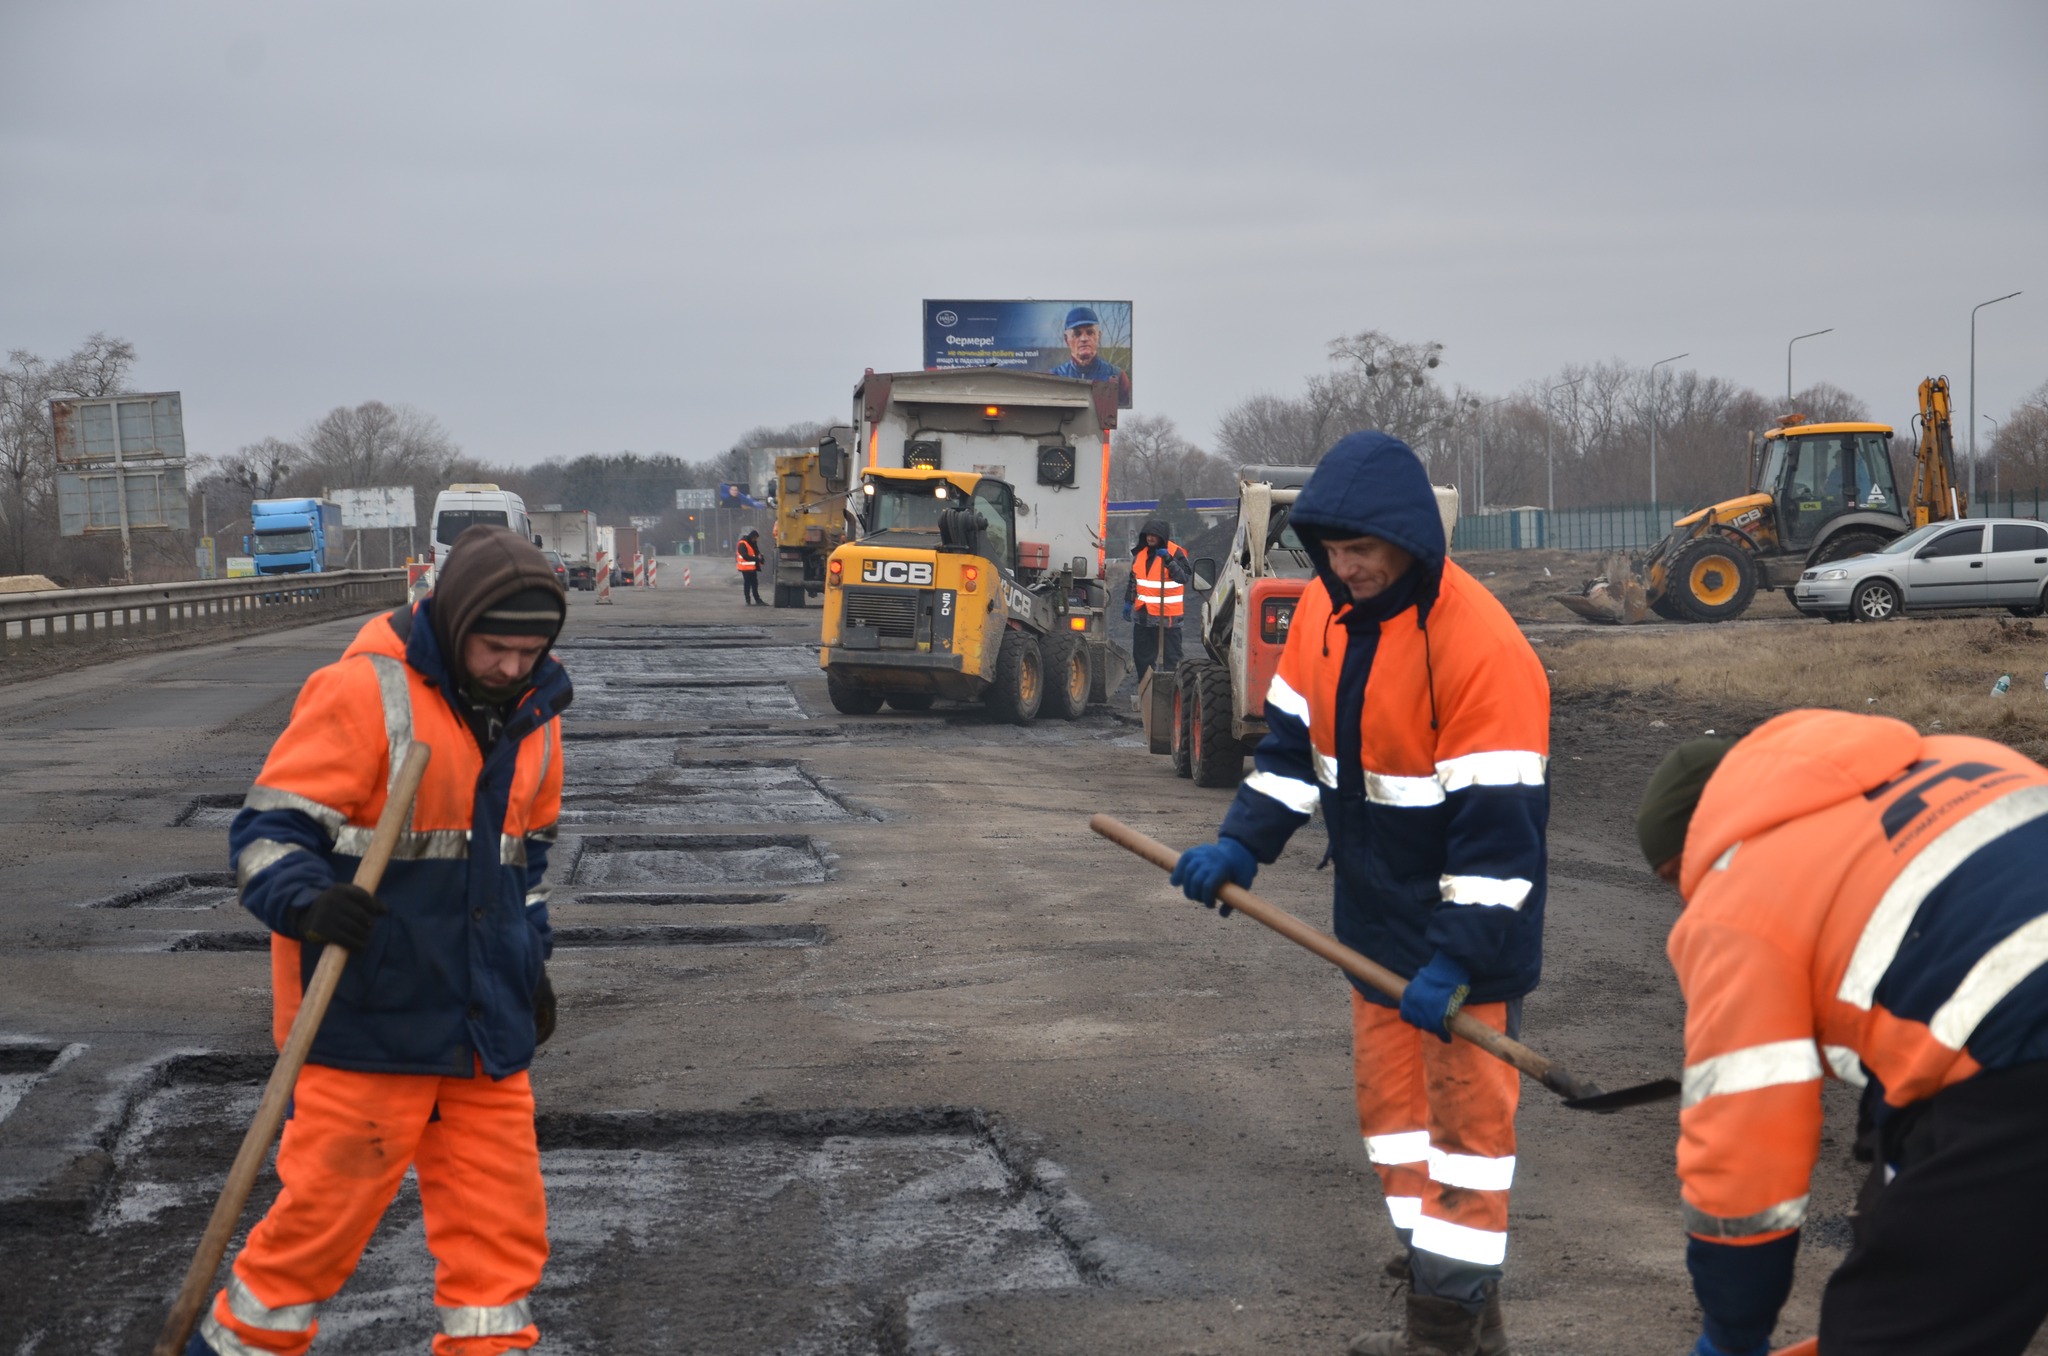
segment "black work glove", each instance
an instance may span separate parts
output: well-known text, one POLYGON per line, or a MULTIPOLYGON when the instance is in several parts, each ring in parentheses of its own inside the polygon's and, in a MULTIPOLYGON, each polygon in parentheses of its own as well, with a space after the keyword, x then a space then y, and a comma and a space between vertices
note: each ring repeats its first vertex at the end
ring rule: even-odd
POLYGON ((533 1004, 536 1032, 536 1045, 545 1044, 555 1031, 557 1023, 557 1000, 551 983, 544 969, 533 995, 533 1004))
POLYGON ((299 936, 306 942, 337 945, 351 951, 359 951, 366 945, 378 918, 388 913, 388 907, 370 893, 351 883, 337 882, 322 892, 302 912, 299 924, 299 936))

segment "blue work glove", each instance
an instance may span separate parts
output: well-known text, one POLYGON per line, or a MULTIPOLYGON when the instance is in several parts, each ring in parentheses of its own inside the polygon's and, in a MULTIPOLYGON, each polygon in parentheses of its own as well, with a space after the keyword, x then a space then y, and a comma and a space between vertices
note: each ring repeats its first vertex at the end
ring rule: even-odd
POLYGON ((1258 866, 1257 860, 1244 844, 1230 837, 1220 837, 1216 843, 1194 847, 1182 853, 1170 876, 1170 883, 1181 887, 1188 898, 1209 907, 1219 907, 1219 917, 1227 917, 1234 911, 1227 905, 1216 906, 1217 891, 1226 881, 1247 888, 1254 880, 1258 866))
POLYGON ((1738 1351, 1726 1349, 1716 1345, 1703 1333, 1698 1340, 1690 1356, 1769 1356, 1770 1349, 1768 1341, 1753 1348, 1738 1351))
POLYGON ((1131 621, 1133 617, 1133 604, 1128 601, 1124 603, 1122 615, 1124 620, 1131 621))
POLYGON ((1399 1010, 1402 1019, 1448 1043, 1450 1039, 1449 1022, 1462 1006, 1470 990, 1470 975, 1464 966, 1440 950, 1408 983, 1402 997, 1399 1010))

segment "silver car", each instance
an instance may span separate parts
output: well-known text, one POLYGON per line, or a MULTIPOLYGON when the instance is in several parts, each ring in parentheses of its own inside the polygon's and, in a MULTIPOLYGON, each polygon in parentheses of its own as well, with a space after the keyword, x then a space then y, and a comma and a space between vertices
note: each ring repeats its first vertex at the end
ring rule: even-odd
POLYGON ((2027 519, 1983 519, 1931 524, 1903 535, 1876 552, 1819 564, 1803 572, 1792 596, 1799 611, 1836 620, 1885 621, 1904 611, 1952 608, 2004 607, 2019 616, 2040 616, 2048 602, 2048 525, 2027 519))

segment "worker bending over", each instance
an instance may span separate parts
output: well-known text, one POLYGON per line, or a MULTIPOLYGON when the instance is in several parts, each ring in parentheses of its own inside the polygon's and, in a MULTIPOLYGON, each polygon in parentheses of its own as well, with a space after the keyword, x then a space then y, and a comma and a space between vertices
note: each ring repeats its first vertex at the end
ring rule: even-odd
POLYGON ((549 1250, 528 1065, 555 1025, 555 1000, 543 967, 552 944, 542 880, 559 813, 563 758, 559 715, 572 698, 567 674, 547 653, 564 619, 567 599, 541 551, 508 529, 476 526, 457 539, 429 598, 369 622, 337 662, 312 674, 231 829, 231 857, 246 906, 271 928, 275 1037, 282 1044, 325 944, 353 952, 296 1085, 277 1160, 281 1194, 254 1229, 188 1349, 188 1356, 302 1356, 316 1335, 315 1309, 346 1282, 409 1166, 416 1168, 429 1248, 437 1260, 438 1356, 479 1356, 532 1346, 539 1336, 527 1306, 549 1250), (348 883, 368 845, 391 784, 413 743, 432 750, 424 781, 376 897, 348 883))
POLYGON ((1538 983, 1544 899, 1549 699, 1544 669, 1500 603, 1446 555, 1445 532, 1425 469, 1405 443, 1377 432, 1343 438, 1318 464, 1289 515, 1321 581, 1304 592, 1264 708, 1269 731, 1214 843, 1184 853, 1172 879, 1206 904, 1225 880, 1249 886, 1259 863, 1271 863, 1320 801, 1329 831, 1337 937, 1410 981, 1399 1008, 1354 981, 1351 995, 1358 1118, 1395 1227, 1408 1252, 1389 1266, 1412 1279, 1403 1332, 1361 1336, 1352 1353, 1459 1356, 1508 1350, 1497 1291, 1504 1264, 1519 1088, 1515 1069, 1466 1042, 1450 1042, 1447 1023, 1458 1010, 1513 1035, 1522 999, 1538 983))
POLYGON ((1686 901, 1667 948, 1687 1000, 1686 1061, 1678 1156, 1691 1278, 1706 1319, 1698 1356, 1762 1354, 1789 1289, 1822 1135, 1822 1078, 1832 1076, 1862 1087, 1858 1147, 1874 1163, 1858 1207, 1851 1250, 1824 1290, 1817 1349, 1821 1356, 2018 1356, 2048 1315, 2048 971, 2048 769, 1985 739, 1923 735, 1892 718, 1810 710, 1782 714, 1739 742, 1700 739, 1680 746, 1655 773, 1637 818, 1644 856, 1686 901))

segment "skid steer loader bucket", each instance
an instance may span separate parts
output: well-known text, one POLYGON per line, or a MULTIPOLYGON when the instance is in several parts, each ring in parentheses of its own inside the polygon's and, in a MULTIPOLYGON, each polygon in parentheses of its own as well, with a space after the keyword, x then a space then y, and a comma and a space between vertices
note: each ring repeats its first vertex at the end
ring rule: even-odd
POLYGON ((1569 610, 1587 620, 1615 624, 1637 624, 1646 620, 1650 613, 1645 582, 1635 571, 1628 556, 1617 554, 1610 557, 1603 575, 1588 582, 1579 593, 1556 595, 1557 600, 1569 610))

